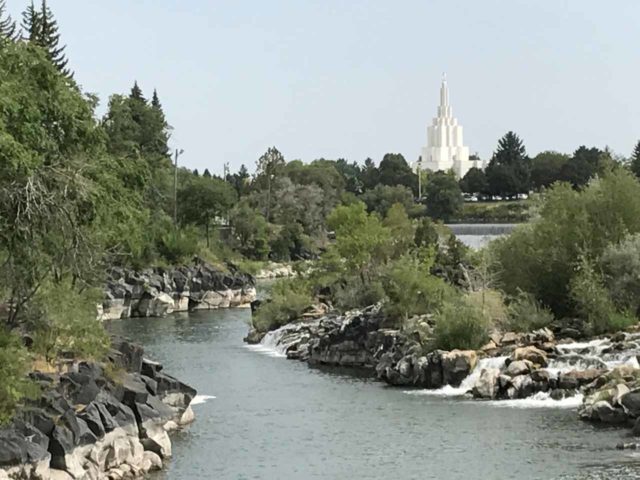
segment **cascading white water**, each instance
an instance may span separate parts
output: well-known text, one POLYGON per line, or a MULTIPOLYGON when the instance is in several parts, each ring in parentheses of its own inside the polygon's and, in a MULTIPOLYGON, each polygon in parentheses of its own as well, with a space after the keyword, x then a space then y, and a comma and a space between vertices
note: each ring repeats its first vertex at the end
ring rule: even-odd
POLYGON ((414 395, 451 396, 462 396, 472 389, 480 377, 483 370, 489 368, 496 368, 500 369, 504 366, 505 362, 508 357, 504 356, 500 356, 498 357, 488 357, 480 360, 473 371, 462 381, 459 387, 453 387, 450 384, 438 389, 411 390, 404 392, 408 394, 414 395))
POLYGON ((246 345, 246 348, 273 357, 286 358, 286 353, 287 345, 282 345, 282 340, 285 334, 290 330, 290 326, 286 325, 267 333, 259 344, 251 345, 246 345))

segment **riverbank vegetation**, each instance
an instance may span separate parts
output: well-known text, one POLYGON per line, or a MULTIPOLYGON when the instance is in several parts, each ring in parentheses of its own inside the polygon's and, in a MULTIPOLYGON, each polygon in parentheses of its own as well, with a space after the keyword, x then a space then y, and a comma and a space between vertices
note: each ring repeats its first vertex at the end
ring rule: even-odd
MULTIPOLYGON (((7 418, 29 389, 23 378, 34 362, 55 363, 60 357, 102 358, 109 342, 95 315, 107 266, 143 267, 181 263, 197 255, 224 268, 229 261, 257 271, 264 261, 316 260, 308 276, 275 287, 272 300, 259 308, 253 324, 263 332, 299 318, 310 304, 321 301, 343 311, 382 302, 390 326, 407 328, 417 316, 426 316, 430 327, 425 336, 441 347, 480 345, 493 326, 507 320, 542 325, 548 308, 558 319, 566 315, 582 317, 594 332, 630 322, 637 313, 637 237, 637 181, 610 152, 580 147, 571 157, 546 153, 529 161, 523 142, 511 131, 501 140, 486 172, 474 171, 458 183, 450 171, 417 175, 401 154, 388 153, 378 162, 368 158, 361 164, 343 159, 287 160, 275 146, 246 163, 256 165, 254 174, 245 166, 218 176, 225 159, 219 159, 201 172, 175 166, 180 153, 169 148, 171 129, 158 91, 144 89, 133 80, 131 91, 110 96, 104 116, 95 114, 100 99, 83 91, 74 77, 54 15, 46 2, 26 9, 21 31, 8 16, 0 0, 0 420, 7 418), (462 201, 462 191, 509 197, 540 188, 543 199, 533 222, 491 248, 492 256, 470 252, 439 222, 481 215, 462 201), (530 303, 514 303, 524 292, 530 303), (569 184, 551 186, 559 178, 569 184)), ((636 147, 629 169, 640 175, 640 147, 636 147)), ((520 208, 505 204, 490 207, 517 216, 520 208)))

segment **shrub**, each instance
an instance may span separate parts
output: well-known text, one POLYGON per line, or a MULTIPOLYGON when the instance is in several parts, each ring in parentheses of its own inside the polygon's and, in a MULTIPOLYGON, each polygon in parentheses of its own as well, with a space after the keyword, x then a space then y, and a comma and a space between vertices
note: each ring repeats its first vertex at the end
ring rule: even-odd
POLYGON ((633 317, 625 313, 618 312, 602 280, 602 276, 596 272, 589 260, 583 259, 580 264, 578 273, 572 280, 570 286, 570 293, 579 314, 588 321, 590 333, 595 334, 602 334, 626 328, 636 321, 633 317))
POLYGON ((441 279, 430 274, 431 266, 433 262, 433 254, 421 258, 416 255, 407 254, 394 262, 389 266, 384 277, 384 291, 388 300, 383 308, 387 316, 397 324, 404 322, 411 316, 421 314, 432 313, 441 306, 445 299, 451 292, 451 288, 441 279))
POLYGON ((509 305, 507 322, 504 327, 509 330, 519 332, 528 332, 549 326, 553 322, 554 317, 551 311, 542 306, 535 298, 528 294, 521 292, 509 305))
POLYGON ((334 285, 333 290, 333 300, 337 308, 343 311, 364 307, 375 304, 385 299, 385 291, 381 281, 377 279, 370 280, 365 283, 357 276, 351 276, 334 285))
POLYGON ((478 349, 487 342, 491 327, 491 323, 487 317, 482 314, 481 310, 461 299, 457 299, 453 301, 445 303, 441 310, 436 314, 434 333, 434 344, 435 348, 447 350, 458 349, 478 349))
POLYGON ((27 352, 16 335, 7 331, 4 327, 0 326, 0 426, 11 420, 16 408, 20 403, 23 398, 32 396, 37 390, 34 384, 30 381, 26 375, 29 368, 29 357, 27 352))
POLYGON ((640 311, 640 233, 626 237, 621 243, 609 245, 605 250, 599 262, 604 274, 604 282, 618 310, 627 310, 637 315, 640 311))
POLYGON ((198 242, 199 244, 199 236, 197 230, 192 227, 171 231, 161 236, 158 246, 158 252, 165 260, 171 264, 176 264, 192 257, 199 251, 198 242))
POLYGON ((274 330, 286 324, 300 320, 301 316, 313 303, 313 299, 308 290, 306 282, 296 279, 290 279, 286 280, 281 280, 275 283, 272 289, 270 299, 264 302, 257 310, 252 319, 253 326, 257 331, 264 332, 274 330))
POLYGON ((33 347, 34 352, 43 355, 48 362, 63 355, 72 355, 77 358, 90 359, 101 359, 108 349, 109 343, 108 336, 102 324, 96 317, 96 306, 102 298, 101 292, 97 290, 87 290, 80 292, 72 286, 70 281, 46 283, 41 287, 29 308, 28 317, 28 327, 33 333, 34 342, 33 347))
POLYGON ((471 291, 465 295, 466 302, 477 309, 487 318, 493 323, 497 325, 505 325, 508 318, 508 310, 505 304, 503 294, 498 290, 487 288, 471 291))
POLYGON ((554 312, 558 316, 572 316, 578 314, 576 304, 570 293, 569 288, 582 256, 593 263, 611 243, 620 243, 629 233, 640 233, 640 184, 629 172, 619 169, 589 183, 583 191, 574 191, 569 184, 557 184, 549 190, 540 209, 539 218, 530 223, 518 228, 508 237, 496 240, 491 246, 497 259, 500 284, 509 295, 517 295, 520 290, 531 294, 554 312))

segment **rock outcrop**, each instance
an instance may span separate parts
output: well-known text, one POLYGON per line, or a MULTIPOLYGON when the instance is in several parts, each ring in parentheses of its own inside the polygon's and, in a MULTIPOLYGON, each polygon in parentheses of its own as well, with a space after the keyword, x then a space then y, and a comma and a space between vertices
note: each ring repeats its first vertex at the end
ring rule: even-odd
POLYGON ((192 266, 182 266, 169 268, 159 267, 137 271, 116 267, 109 269, 103 304, 98 306, 98 317, 102 320, 108 320, 133 317, 161 317, 174 312, 235 307, 248 307, 256 296, 254 280, 250 275, 240 272, 234 265, 227 265, 227 270, 223 270, 197 259, 192 266))
POLYGON ((19 411, 12 423, 0 431, 0 479, 31 480, 75 479, 82 480, 135 478, 162 467, 162 461, 171 456, 171 442, 167 433, 192 421, 194 417, 190 404, 196 394, 195 390, 163 372, 161 365, 144 358, 142 347, 121 340, 115 342, 110 356, 111 362, 105 366, 96 363, 76 362, 65 373, 57 374, 35 372, 30 375, 40 388, 41 394, 37 400, 31 401, 19 411))

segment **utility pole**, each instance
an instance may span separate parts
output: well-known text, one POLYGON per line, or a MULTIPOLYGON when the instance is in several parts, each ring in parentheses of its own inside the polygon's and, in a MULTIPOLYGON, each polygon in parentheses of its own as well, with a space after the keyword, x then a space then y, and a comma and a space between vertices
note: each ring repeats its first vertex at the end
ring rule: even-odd
POLYGON ((175 149, 174 164, 174 210, 173 215, 174 227, 177 231, 177 197, 178 175, 178 162, 179 156, 185 151, 182 149, 175 149))
POLYGON ((421 201, 422 197, 422 190, 421 174, 422 170, 421 166, 422 162, 422 158, 420 156, 418 160, 416 163, 416 171, 418 178, 418 186, 419 192, 418 197, 418 201, 421 201))

